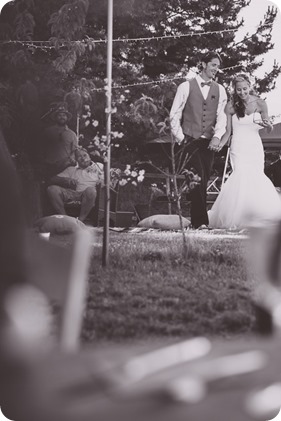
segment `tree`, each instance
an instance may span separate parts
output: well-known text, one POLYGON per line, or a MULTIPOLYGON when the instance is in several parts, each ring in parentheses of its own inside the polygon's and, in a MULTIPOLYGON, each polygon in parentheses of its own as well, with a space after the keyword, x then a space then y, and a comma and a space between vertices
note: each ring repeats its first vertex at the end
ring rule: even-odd
MULTIPOLYGON (((119 42, 114 43, 113 71, 114 83, 118 86, 146 82, 152 79, 182 77, 200 61, 201 54, 209 48, 221 53, 225 70, 220 78, 227 86, 232 75, 238 71, 245 70, 252 74, 263 64, 265 55, 272 47, 272 29, 277 13, 277 8, 269 7, 262 21, 252 33, 247 33, 240 42, 235 41, 237 32, 244 24, 243 19, 238 20, 238 12, 249 4, 250 0, 225 1, 217 0, 168 0, 143 1, 129 0, 114 0, 114 38, 119 39, 161 37, 154 40, 119 42)), ((93 40, 105 40, 107 15, 106 1, 100 0, 91 1, 85 0, 53 0, 46 2, 42 0, 17 0, 3 7, 0 23, 0 31, 1 39, 32 41, 49 41, 44 46, 36 44, 5 44, 1 46, 0 59, 4 63, 0 76, 14 83, 24 69, 23 74, 38 71, 52 79, 55 85, 59 83, 66 92, 71 91, 78 78, 91 79, 96 88, 103 88, 106 68, 106 44, 93 42, 93 40)), ((163 84, 158 85, 136 86, 127 93, 122 109, 122 119, 126 118, 125 108, 143 94, 166 96, 168 106, 173 96, 167 92, 176 88, 176 84, 163 84)), ((270 71, 262 77, 255 77, 258 93, 265 93, 274 88, 276 78, 280 72, 280 65, 276 62, 270 71)), ((124 92, 115 89, 117 99, 124 92)), ((118 126, 119 115, 115 115, 115 122, 118 126)), ((92 89, 93 99, 99 95, 92 89)), ((133 129, 127 120, 130 132, 133 129)))
MULTIPOLYGON (((131 106, 143 94, 152 98, 160 111, 162 103, 169 110, 177 86, 191 69, 198 65, 202 53, 209 49, 215 50, 222 55, 224 69, 218 80, 228 86, 231 76, 238 71, 245 70, 255 76, 255 71, 262 66, 266 54, 272 47, 272 29, 277 13, 276 7, 269 7, 263 19, 253 33, 246 34, 241 41, 236 42, 236 34, 243 25, 243 19, 238 19, 238 14, 251 0, 197 0, 137 0, 114 0, 114 7, 113 98, 113 107, 118 105, 118 112, 112 116, 112 130, 125 133, 119 148, 114 150, 114 156, 121 160, 129 153, 139 156, 138 147, 155 136, 155 128, 152 122, 132 120, 131 106), (140 38, 155 38, 145 40, 140 38)), ((85 145, 102 132, 105 121, 105 113, 106 41, 107 9, 105 0, 16 0, 5 5, 0 16, 0 39, 5 42, 0 44, 0 90, 6 100, 0 104, 1 123, 11 127, 7 133, 9 144, 15 138, 19 139, 17 147, 25 151, 30 137, 36 134, 23 131, 17 93, 28 79, 39 91, 41 116, 48 111, 51 102, 68 98, 73 105, 73 92, 80 95, 79 108, 90 103, 99 126, 81 127, 85 135, 85 145)), ((270 71, 262 77, 256 77, 257 91, 261 94, 272 90, 281 69, 279 64, 275 63, 270 71)), ((153 121, 163 121, 160 113, 153 121)), ((76 130, 76 119, 72 120, 72 128, 76 130)), ((39 120, 37 130, 44 121, 39 120)))

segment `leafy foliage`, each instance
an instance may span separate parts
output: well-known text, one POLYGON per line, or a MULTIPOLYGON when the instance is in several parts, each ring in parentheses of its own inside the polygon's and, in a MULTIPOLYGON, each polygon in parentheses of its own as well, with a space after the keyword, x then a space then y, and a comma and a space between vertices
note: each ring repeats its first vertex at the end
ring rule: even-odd
POLYGON ((70 1, 65 4, 56 12, 52 14, 48 23, 51 27, 51 31, 52 35, 58 38, 63 39, 70 40, 74 40, 80 37, 81 31, 85 23, 86 15, 88 10, 89 4, 89 0, 77 0, 73 1, 70 1))
MULTIPOLYGON (((251 0, 224 0, 202 0, 198 1, 188 0, 114 0, 114 29, 113 72, 114 86, 112 98, 114 107, 118 106, 118 112, 112 116, 112 131, 124 132, 123 147, 113 152, 122 158, 124 152, 139 154, 139 148, 146 140, 153 139, 157 131, 165 131, 165 116, 159 114, 160 103, 169 110, 177 86, 190 70, 194 70, 205 50, 215 50, 222 55, 224 69, 218 80, 227 86, 233 74, 244 69, 254 75, 256 70, 262 66, 265 54, 272 48, 272 30, 277 14, 277 8, 269 7, 258 26, 238 41, 236 35, 245 22, 237 16, 240 11, 249 4, 251 0), (155 40, 139 40, 126 42, 127 38, 155 37, 155 40), (162 80, 157 84, 149 83, 155 79, 162 80), (140 115, 145 113, 149 118, 144 120, 140 115), (146 108, 140 110, 135 102, 140 99, 139 107, 146 108), (217 33, 197 35, 209 31, 217 33), (179 78, 173 82, 168 79, 174 77, 179 78), (179 37, 191 33, 196 35, 179 37), (157 113, 152 103, 157 106, 157 113)), ((83 104, 90 104, 101 127, 106 123, 104 82, 106 75, 106 42, 97 43, 93 40, 106 40, 107 22, 107 4, 102 0, 48 0, 17 0, 4 6, 0 18, 0 36, 2 40, 27 41, 31 43, 0 44, 0 80, 9 84, 14 96, 25 79, 37 77, 37 85, 41 94, 42 114, 47 111, 50 103, 67 98, 75 110, 73 93, 80 94, 77 114, 81 114, 83 104), (49 41, 44 46, 36 41, 49 41)), ((271 70, 262 77, 256 77, 256 89, 260 94, 268 92, 275 87, 275 81, 280 72, 280 63, 274 63, 271 70)), ((75 119, 71 123, 75 129, 75 119)))
POLYGON ((33 16, 29 11, 26 10, 18 14, 15 19, 15 24, 16 28, 15 35, 16 39, 23 40, 28 40, 32 39, 33 34, 33 30, 35 25, 34 17, 33 16))

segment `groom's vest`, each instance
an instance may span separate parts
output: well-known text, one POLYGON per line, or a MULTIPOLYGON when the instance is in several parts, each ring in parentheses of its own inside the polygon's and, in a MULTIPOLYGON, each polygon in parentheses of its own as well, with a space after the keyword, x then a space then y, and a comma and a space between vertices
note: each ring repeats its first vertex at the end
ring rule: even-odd
POLYGON ((190 92, 182 114, 182 125, 183 133, 190 136, 195 139, 203 136, 210 140, 213 137, 219 99, 219 86, 216 82, 212 81, 207 98, 205 100, 195 78, 189 81, 190 87, 190 92))

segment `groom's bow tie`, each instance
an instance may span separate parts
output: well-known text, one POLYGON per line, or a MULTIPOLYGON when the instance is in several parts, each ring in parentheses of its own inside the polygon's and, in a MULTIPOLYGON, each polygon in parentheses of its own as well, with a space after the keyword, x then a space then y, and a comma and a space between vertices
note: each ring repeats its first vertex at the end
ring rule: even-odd
POLYGON ((207 81, 209 82, 201 82, 201 87, 208 86, 212 85, 211 84, 211 81, 207 81))

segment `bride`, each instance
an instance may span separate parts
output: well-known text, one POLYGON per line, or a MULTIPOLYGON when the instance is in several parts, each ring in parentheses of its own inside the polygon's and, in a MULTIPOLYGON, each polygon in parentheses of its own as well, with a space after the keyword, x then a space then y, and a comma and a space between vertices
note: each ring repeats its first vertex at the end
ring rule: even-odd
POLYGON ((234 79, 233 83, 234 93, 225 110, 227 117, 227 129, 217 149, 220 150, 227 142, 232 134, 230 149, 231 164, 233 171, 223 186, 212 208, 209 212, 209 227, 214 228, 241 229, 257 222, 264 222, 281 218, 281 201, 271 181, 264 173, 264 152, 259 130, 263 127, 267 127, 269 131, 273 129, 269 120, 266 102, 255 95, 251 94, 251 85, 247 74, 238 74, 234 79), (255 122, 258 117, 259 121, 255 122))

